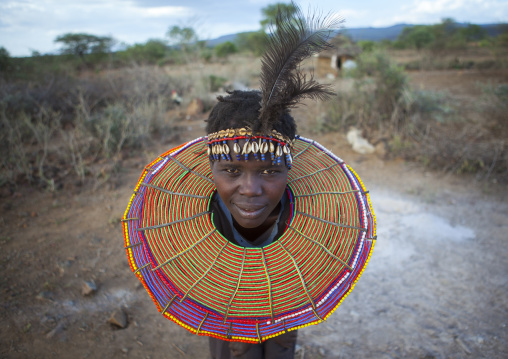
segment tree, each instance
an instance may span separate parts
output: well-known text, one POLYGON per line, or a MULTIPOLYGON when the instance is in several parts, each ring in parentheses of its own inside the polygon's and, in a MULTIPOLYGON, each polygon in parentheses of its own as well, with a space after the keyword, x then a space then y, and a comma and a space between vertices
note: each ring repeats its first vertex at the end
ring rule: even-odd
POLYGON ((73 54, 79 57, 85 63, 85 55, 91 53, 105 53, 110 51, 114 43, 113 37, 107 36, 99 36, 83 33, 69 33, 58 36, 54 41, 62 44, 64 48, 60 51, 64 54, 73 54))
POLYGON ((362 51, 367 52, 372 52, 374 49, 376 45, 377 44, 373 41, 369 40, 360 40, 362 41, 358 41, 358 45, 361 49, 362 51))
POLYGON ((149 63, 155 63, 166 56, 168 48, 165 41, 157 39, 150 39, 144 44, 136 44, 127 48, 123 53, 123 57, 128 61, 144 62, 149 63))
POLYGON ((508 48, 508 23, 502 23, 497 26, 499 32, 500 32, 498 36, 496 38, 495 43, 498 47, 503 48, 508 48))
POLYGON ((166 36, 170 39, 170 43, 176 46, 180 49, 184 56, 186 61, 189 62, 191 59, 196 60, 199 56, 199 51, 202 47, 202 45, 198 38, 197 34, 193 28, 189 26, 184 27, 176 26, 171 26, 166 33, 166 36))
POLYGON ((460 29, 460 34, 464 37, 466 42, 480 41, 486 38, 487 36, 487 31, 480 26, 475 24, 469 24, 465 27, 460 29))
POLYGON ((197 35, 195 31, 192 27, 187 27, 173 26, 168 29, 166 35, 173 43, 179 46, 188 46, 197 41, 198 39, 197 35))
POLYGON ((236 40, 235 40, 239 50, 242 51, 248 51, 252 52, 255 56, 261 56, 264 52, 266 48, 267 42, 267 34, 262 30, 254 32, 247 32, 238 34, 236 40))
POLYGON ((12 66, 12 63, 9 52, 3 47, 0 47, 0 73, 7 73, 8 69, 12 66))
POLYGON ((444 18, 440 24, 433 25, 432 28, 434 36, 434 40, 430 48, 435 52, 439 52, 446 49, 455 48, 461 48, 465 46, 465 40, 460 38, 459 33, 459 26, 454 19, 450 18, 444 18))
POLYGON ((416 48, 418 51, 432 43, 434 40, 434 36, 429 26, 415 26, 410 28, 406 28, 403 30, 409 29, 409 31, 405 32, 404 41, 412 47, 416 48))
POLYGON ((228 41, 215 46, 214 50, 217 57, 222 58, 226 58, 231 54, 235 53, 238 51, 236 46, 233 42, 228 41))
POLYGON ((275 19, 278 11, 280 10, 287 13, 291 16, 296 13, 297 9, 293 3, 285 4, 287 3, 278 3, 269 5, 261 9, 263 18, 260 22, 263 30, 267 29, 269 25, 275 23, 275 19))

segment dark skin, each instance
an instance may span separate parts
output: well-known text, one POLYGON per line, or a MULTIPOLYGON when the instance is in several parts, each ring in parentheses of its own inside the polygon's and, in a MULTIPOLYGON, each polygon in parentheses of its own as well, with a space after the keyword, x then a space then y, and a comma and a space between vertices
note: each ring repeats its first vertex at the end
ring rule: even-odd
MULTIPOLYGON (((231 152, 232 161, 219 160, 210 162, 212 172, 217 191, 222 200, 233 216, 235 227, 244 238, 250 241, 254 241, 274 224, 280 213, 280 202, 287 185, 288 170, 285 164, 277 165, 272 165, 270 155, 267 154, 265 161, 257 160, 251 154, 246 162, 243 156, 239 162, 235 155, 231 152)), ((229 143, 230 150, 233 144, 229 143)))

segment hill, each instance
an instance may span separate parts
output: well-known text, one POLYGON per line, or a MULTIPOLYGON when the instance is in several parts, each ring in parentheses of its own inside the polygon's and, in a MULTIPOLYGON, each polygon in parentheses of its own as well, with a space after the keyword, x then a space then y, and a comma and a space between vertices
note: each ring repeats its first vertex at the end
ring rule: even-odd
MULTIPOLYGON (((405 27, 412 27, 417 25, 409 24, 399 24, 387 27, 375 27, 353 28, 348 28, 338 31, 351 37, 353 41, 369 40, 371 41, 396 40, 405 27)), ((213 47, 221 43, 228 41, 234 42, 238 34, 230 34, 206 41, 208 46, 213 47)), ((497 36, 501 31, 499 28, 499 24, 480 24, 480 26, 486 30, 489 36, 497 36)), ((460 27, 464 27, 468 25, 467 23, 456 23, 460 27)))

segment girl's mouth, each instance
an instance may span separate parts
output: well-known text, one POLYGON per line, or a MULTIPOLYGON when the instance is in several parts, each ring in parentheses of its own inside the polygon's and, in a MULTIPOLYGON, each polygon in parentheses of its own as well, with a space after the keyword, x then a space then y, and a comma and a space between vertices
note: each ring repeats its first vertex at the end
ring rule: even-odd
POLYGON ((257 206, 246 206, 234 204, 240 215, 241 216, 245 218, 250 219, 256 218, 262 214, 266 207, 266 205, 261 207, 257 206))

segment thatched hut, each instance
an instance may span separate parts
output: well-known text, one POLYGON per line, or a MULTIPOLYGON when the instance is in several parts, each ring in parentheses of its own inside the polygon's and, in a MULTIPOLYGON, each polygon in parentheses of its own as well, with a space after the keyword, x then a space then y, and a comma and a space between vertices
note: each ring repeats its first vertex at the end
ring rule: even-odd
POLYGON ((342 68, 342 65, 348 60, 353 60, 360 54, 361 50, 358 46, 354 45, 349 39, 341 35, 339 35, 330 41, 334 46, 334 48, 320 53, 316 56, 314 63, 314 68, 315 72, 318 77, 337 76, 342 68))

